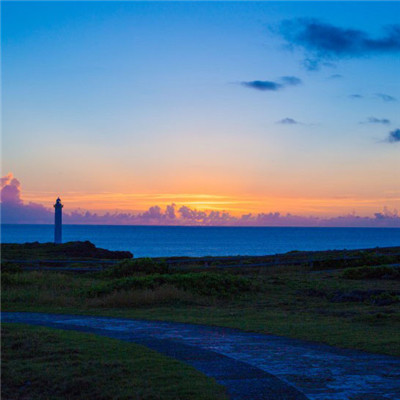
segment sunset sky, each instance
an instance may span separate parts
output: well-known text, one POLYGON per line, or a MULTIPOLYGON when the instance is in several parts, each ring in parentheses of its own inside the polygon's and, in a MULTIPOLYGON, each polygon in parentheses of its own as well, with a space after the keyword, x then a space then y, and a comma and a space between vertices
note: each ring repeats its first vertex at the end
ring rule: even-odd
MULTIPOLYGON (((276 213, 327 218, 353 214, 365 217, 386 210, 394 215, 400 204, 400 2, 94 2, 7 2, 2 2, 2 177, 10 173, 18 180, 18 195, 9 199, 51 208, 57 195, 61 197, 67 211, 79 210, 140 213, 152 206, 166 207, 172 203, 192 209, 225 211, 236 217, 250 213, 276 213)), ((11 185, 11 174, 2 185, 11 185)))

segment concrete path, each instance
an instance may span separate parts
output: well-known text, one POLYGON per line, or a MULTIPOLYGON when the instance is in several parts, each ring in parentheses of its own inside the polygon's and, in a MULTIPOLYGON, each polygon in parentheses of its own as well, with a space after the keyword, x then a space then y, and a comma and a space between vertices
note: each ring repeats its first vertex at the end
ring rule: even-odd
POLYGON ((162 353, 187 363, 226 386, 232 399, 303 400, 400 400, 400 358, 334 348, 329 346, 275 336, 243 332, 234 329, 177 323, 85 316, 32 313, 19 313, 3 312, 2 322, 18 322, 93 333, 145 345, 162 353))

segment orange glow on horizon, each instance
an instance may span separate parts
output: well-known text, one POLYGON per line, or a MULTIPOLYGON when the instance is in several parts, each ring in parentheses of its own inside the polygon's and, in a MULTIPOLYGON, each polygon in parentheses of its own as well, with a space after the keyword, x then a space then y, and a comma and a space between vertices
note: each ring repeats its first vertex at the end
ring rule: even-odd
POLYGON ((390 209, 397 209, 400 198, 400 193, 392 193, 385 196, 370 198, 347 197, 319 198, 293 197, 233 196, 209 194, 147 194, 143 193, 137 194, 127 193, 87 193, 69 192, 65 193, 41 192, 24 192, 23 197, 24 202, 35 202, 50 208, 56 197, 60 196, 67 209, 71 210, 88 210, 102 214, 108 212, 117 212, 138 213, 146 210, 153 206, 160 206, 163 210, 168 205, 175 204, 178 210, 182 205, 201 211, 225 211, 234 216, 238 216, 250 213, 254 214, 276 212, 283 214, 291 214, 303 216, 318 216, 329 217, 354 213, 361 216, 370 216, 386 207, 390 209))

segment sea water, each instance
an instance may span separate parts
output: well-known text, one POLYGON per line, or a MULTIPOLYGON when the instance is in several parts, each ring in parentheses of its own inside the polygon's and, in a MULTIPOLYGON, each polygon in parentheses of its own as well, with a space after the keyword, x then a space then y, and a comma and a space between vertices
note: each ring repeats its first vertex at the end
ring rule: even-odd
MULTIPOLYGON (((400 228, 317 228, 295 227, 193 227, 171 226, 120 226, 98 225, 63 225, 63 241, 82 241, 89 240, 97 246, 112 250, 127 250, 132 252, 135 257, 200 256, 263 255, 281 253, 296 250, 318 250, 351 249, 394 246, 400 246, 400 228)), ((13 225, 3 224, 1 228, 1 239, 2 243, 52 242, 54 238, 54 225, 13 225)))

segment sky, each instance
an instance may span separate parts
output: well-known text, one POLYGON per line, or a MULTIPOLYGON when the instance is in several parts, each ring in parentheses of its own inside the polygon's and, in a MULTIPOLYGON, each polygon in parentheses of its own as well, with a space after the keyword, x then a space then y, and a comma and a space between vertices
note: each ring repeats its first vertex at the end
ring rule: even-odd
POLYGON ((400 190, 400 2, 33 2, 3 1, 1 5, 2 101, 2 222, 51 222, 52 206, 58 195, 71 222, 236 225, 333 225, 335 220, 340 225, 399 226, 400 190))

